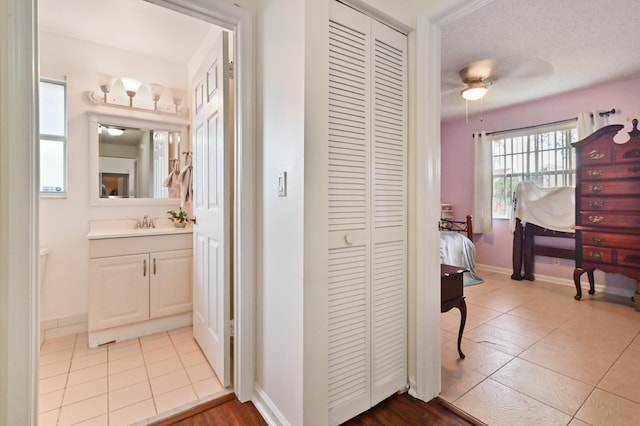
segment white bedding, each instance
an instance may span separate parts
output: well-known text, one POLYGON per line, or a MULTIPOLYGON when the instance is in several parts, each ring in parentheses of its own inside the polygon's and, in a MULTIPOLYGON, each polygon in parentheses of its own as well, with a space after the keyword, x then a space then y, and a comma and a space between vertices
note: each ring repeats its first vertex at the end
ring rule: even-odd
POLYGON ((445 264, 462 267, 470 271, 463 274, 463 284, 466 286, 482 283, 483 279, 476 273, 475 262, 476 253, 474 244, 469 238, 457 232, 449 231, 440 231, 440 261, 445 264))
POLYGON ((515 192, 514 209, 512 217, 512 229, 515 229, 515 218, 519 218, 522 222, 528 222, 550 230, 573 233, 575 232, 575 188, 571 187, 547 188, 538 187, 536 184, 530 181, 523 181, 518 184, 515 192))

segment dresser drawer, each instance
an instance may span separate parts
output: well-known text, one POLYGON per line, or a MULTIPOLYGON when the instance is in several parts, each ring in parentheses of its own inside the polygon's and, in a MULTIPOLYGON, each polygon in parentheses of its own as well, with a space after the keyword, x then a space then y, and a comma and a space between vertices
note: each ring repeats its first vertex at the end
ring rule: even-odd
POLYGON ((624 163, 636 161, 640 161, 640 143, 633 143, 633 141, 629 141, 628 143, 618 145, 616 144, 614 148, 615 157, 615 161, 619 163, 624 163))
POLYGON ((587 245, 601 247, 616 247, 633 249, 640 248, 640 235, 610 233, 587 231, 581 231, 581 240, 583 245, 587 245))
POLYGON ((640 180, 636 180, 632 181, 597 181, 599 182, 590 181, 582 183, 580 187, 580 194, 584 196, 595 195, 601 196, 606 195, 622 195, 626 196, 631 195, 640 195, 640 180))
POLYGON ((601 143, 584 150, 580 154, 580 161, 583 166, 589 165, 593 165, 608 164, 612 162, 612 151, 610 145, 611 144, 601 143))
POLYGON ((585 166, 580 170, 579 175, 580 179, 586 184, 586 181, 595 181, 605 179, 637 178, 640 178, 640 163, 634 163, 630 164, 602 165, 595 165, 585 166))
POLYGON ((613 253, 614 249, 605 247, 598 247, 583 245, 581 253, 583 261, 595 262, 600 263, 607 263, 609 264, 613 262, 613 253))
POLYGON ((621 249, 617 251, 617 264, 631 267, 640 268, 640 250, 627 250, 621 249))
POLYGON ((580 199, 578 208, 582 211, 639 211, 640 209, 640 198, 626 197, 614 196, 616 197, 590 197, 585 196, 580 199))
POLYGON ((637 229, 640 225, 640 214, 636 212, 628 213, 617 213, 606 211, 581 211, 578 216, 576 226, 603 227, 611 227, 630 228, 637 229))

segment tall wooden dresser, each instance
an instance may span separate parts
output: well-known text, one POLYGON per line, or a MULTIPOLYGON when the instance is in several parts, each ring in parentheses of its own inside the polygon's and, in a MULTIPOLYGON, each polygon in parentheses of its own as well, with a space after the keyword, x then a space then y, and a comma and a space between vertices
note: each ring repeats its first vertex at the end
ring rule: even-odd
POLYGON ((635 308, 640 311, 640 132, 637 128, 638 120, 633 119, 633 130, 629 132, 630 139, 624 144, 616 144, 612 138, 625 126, 613 125, 603 127, 584 139, 573 144, 576 149, 577 167, 576 200, 576 268, 574 272, 574 281, 577 292, 575 297, 578 301, 582 295, 580 278, 584 271, 588 273, 590 285, 589 293, 594 295, 593 270, 598 269, 606 272, 621 273, 638 281, 635 297, 635 308))

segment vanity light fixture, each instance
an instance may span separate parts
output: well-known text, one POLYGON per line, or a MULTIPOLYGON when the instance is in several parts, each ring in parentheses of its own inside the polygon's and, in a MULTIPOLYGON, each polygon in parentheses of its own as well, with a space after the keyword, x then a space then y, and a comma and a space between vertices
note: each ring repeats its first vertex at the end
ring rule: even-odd
POLYGON ((149 111, 165 115, 173 115, 184 118, 189 116, 189 107, 182 105, 187 92, 183 89, 173 88, 169 89, 169 95, 165 94, 166 87, 158 83, 145 83, 129 77, 115 77, 102 73, 98 73, 98 84, 99 90, 89 90, 87 94, 90 101, 96 104, 102 104, 120 108, 126 108, 132 110, 149 111), (133 105, 133 97, 136 97, 136 106, 133 105))
POLYGON ((132 102, 133 98, 137 93, 142 83, 139 81, 132 78, 127 77, 123 77, 120 79, 123 85, 124 89, 126 93, 129 97, 129 107, 133 107, 132 102))
POLYGON ((157 105, 160 98, 165 87, 157 83, 151 83, 150 82, 149 87, 152 97, 152 99, 154 103, 154 110, 157 110, 157 105))
POLYGON ((110 76, 105 74, 100 74, 99 77, 99 85, 100 89, 103 94, 103 99, 104 103, 108 102, 107 96, 111 89, 113 82, 114 79, 110 76))
POLYGON ((176 88, 171 88, 170 91, 172 95, 173 101, 175 108, 175 113, 178 114, 179 112, 179 108, 182 102, 185 92, 184 90, 176 88))

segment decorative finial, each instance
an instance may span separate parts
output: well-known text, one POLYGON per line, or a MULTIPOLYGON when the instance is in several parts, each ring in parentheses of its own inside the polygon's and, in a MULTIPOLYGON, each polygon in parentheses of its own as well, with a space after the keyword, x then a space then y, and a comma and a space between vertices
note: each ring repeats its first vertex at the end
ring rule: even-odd
POLYGON ((633 118, 632 123, 633 129, 629 132, 630 137, 640 137, 640 129, 639 131, 637 127, 638 125, 638 119, 633 118))

